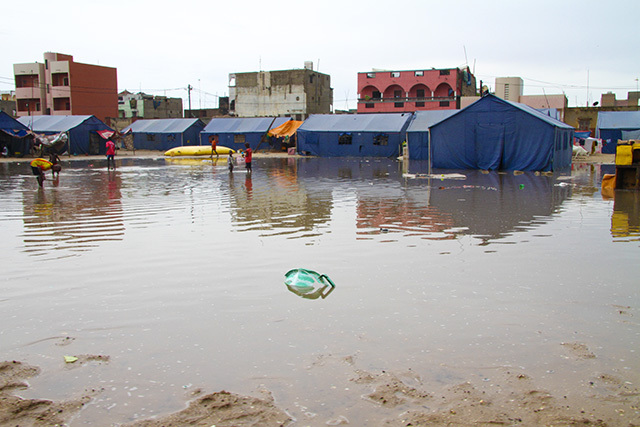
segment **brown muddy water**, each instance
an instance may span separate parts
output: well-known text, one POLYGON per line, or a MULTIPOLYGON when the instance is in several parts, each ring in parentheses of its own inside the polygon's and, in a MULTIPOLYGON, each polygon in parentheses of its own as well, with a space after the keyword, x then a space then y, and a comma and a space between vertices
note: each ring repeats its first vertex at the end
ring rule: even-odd
POLYGON ((120 159, 117 170, 108 172, 103 161, 68 161, 57 183, 48 178, 40 190, 27 163, 0 163, 0 249, 2 254, 0 288, 0 360, 20 360, 43 368, 20 396, 61 400, 93 387, 104 389, 69 425, 116 425, 183 409, 190 389, 254 395, 266 390, 296 420, 295 425, 372 424, 389 414, 361 397, 366 392, 351 380, 360 372, 413 372, 427 386, 439 387, 476 378, 491 384, 494 368, 514 367, 535 379, 540 387, 562 396, 582 386, 594 372, 609 373, 637 386, 640 379, 640 195, 620 192, 610 199, 600 196, 601 165, 575 165, 573 171, 552 176, 460 171, 467 179, 428 179, 419 175, 426 166, 415 162, 403 176, 402 164, 391 160, 256 158, 251 176, 240 168, 230 175, 224 165, 198 160, 120 159), (287 270, 301 267, 327 274, 336 285, 335 290, 305 298, 288 290, 283 281, 287 270), (110 361, 72 369, 63 359, 63 355, 109 355, 110 361), (561 347, 569 342, 589 351, 578 361, 561 347))

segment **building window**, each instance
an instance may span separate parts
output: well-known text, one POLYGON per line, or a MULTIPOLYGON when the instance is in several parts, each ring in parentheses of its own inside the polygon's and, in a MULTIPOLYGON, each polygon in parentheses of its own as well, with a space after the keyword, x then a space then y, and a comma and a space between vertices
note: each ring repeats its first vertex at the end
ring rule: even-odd
POLYGON ((425 106, 425 102, 419 101, 415 103, 415 106, 418 107, 423 107, 425 106))
POLYGON ((423 89, 417 89, 416 92, 416 97, 420 98, 424 98, 425 96, 425 90, 423 89))
POLYGON ((450 75, 450 70, 440 70, 439 73, 440 76, 445 76, 450 75))
POLYGON ((424 76, 424 71, 415 71, 414 74, 414 76, 419 77, 424 76))
POLYGON ((590 126, 591 120, 590 118, 579 118, 578 121, 578 129, 581 130, 590 130, 590 126))
POLYGON ((155 135, 156 134, 151 134, 147 133, 146 136, 146 140, 149 141, 154 141, 156 140, 155 135))
POLYGON ((376 77, 376 73, 370 72, 372 73, 367 73, 366 76, 368 78, 374 78, 376 77))
POLYGON ((237 134, 235 135, 234 136, 234 143, 238 143, 241 144, 245 143, 245 134, 237 134))
POLYGON ((375 104, 371 103, 366 103, 365 106, 365 108, 375 108, 375 104))
POLYGON ((400 72, 391 72, 390 75, 393 78, 399 78, 400 76, 400 72))
POLYGON ((171 142, 175 141, 176 137, 175 138, 175 134, 169 134, 167 137, 167 141, 171 142))
POLYGON ((339 145, 351 145, 352 143, 352 135, 348 133, 344 133, 340 135, 338 141, 339 145))
POLYGON ((394 98, 400 98, 402 94, 403 93, 399 90, 394 90, 394 98))
POLYGON ((375 99, 381 99, 382 95, 381 92, 377 91, 373 91, 372 94, 372 98, 375 99))
POLYGON ((377 134, 379 135, 375 135, 373 143, 373 145, 383 146, 387 146, 388 144, 388 138, 389 138, 387 134, 377 134))
POLYGON ((311 83, 311 85, 314 81, 314 75, 310 75, 309 78, 309 83, 311 83))
POLYGON ((448 101, 440 101, 439 104, 440 107, 448 107, 450 104, 450 102, 448 101))

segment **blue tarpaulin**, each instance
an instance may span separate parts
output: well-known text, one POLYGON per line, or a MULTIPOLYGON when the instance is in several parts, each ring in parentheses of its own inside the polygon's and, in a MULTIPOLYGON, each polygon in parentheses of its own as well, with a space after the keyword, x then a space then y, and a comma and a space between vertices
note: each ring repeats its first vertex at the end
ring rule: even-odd
POLYGON ((2 149, 5 145, 9 156, 21 157, 29 153, 33 137, 28 137, 27 139, 29 129, 17 120, 0 110, 0 149, 2 149))
POLYGON ((433 110, 431 111, 419 111, 415 112, 407 130, 407 140, 410 160, 429 160, 429 128, 439 122, 456 113, 458 110, 433 110))
POLYGON ((457 169, 544 171, 560 170, 571 166, 573 136, 574 128, 525 105, 507 101, 490 94, 431 127, 432 164, 434 168, 457 169))
POLYGON ((106 154, 105 141, 96 132, 106 130, 114 131, 109 127, 93 115, 67 115, 55 116, 43 115, 41 116, 24 116, 17 119, 23 124, 35 132, 47 135, 51 135, 66 132, 69 137, 69 145, 68 150, 70 154, 106 154))
POLYGON ((406 113, 380 113, 374 114, 339 115, 330 114, 310 116, 298 129, 298 152, 324 157, 345 157, 349 156, 364 157, 398 157, 400 147, 406 136, 406 130, 412 114, 406 113))
POLYGON ((602 153, 615 154, 618 140, 624 140, 622 131, 633 131, 640 130, 640 111, 603 111, 598 113, 598 117, 596 131, 596 138, 601 138, 603 141, 602 153))
POLYGON ((200 119, 194 118, 173 118, 169 119, 160 119, 138 120, 122 130, 122 133, 132 133, 134 148, 138 149, 157 150, 166 151, 172 148, 189 145, 199 145, 199 136, 204 127, 204 123, 200 119))
POLYGON ((213 135, 218 135, 218 145, 234 149, 235 151, 245 149, 245 143, 249 143, 250 147, 255 151, 260 145, 260 148, 269 148, 267 132, 271 129, 275 128, 290 120, 290 118, 284 117, 261 117, 259 118, 213 118, 205 127, 200 136, 200 145, 206 145, 210 144, 209 137, 213 135))

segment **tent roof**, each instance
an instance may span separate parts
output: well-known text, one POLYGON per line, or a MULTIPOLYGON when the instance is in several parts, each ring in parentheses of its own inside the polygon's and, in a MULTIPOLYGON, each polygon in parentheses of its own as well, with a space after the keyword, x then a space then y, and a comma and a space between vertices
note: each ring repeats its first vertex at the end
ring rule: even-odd
POLYGON ((506 104, 523 111, 555 127, 567 129, 574 129, 573 127, 541 112, 532 107, 522 104, 502 99, 492 94, 489 94, 484 96, 479 100, 461 110, 459 110, 454 114, 444 119, 436 125, 447 120, 454 115, 460 114, 469 109, 472 111, 482 107, 477 107, 487 102, 497 102, 506 104))
POLYGON ((214 118, 207 124, 203 130, 206 133, 262 133, 266 132, 270 129, 277 127, 290 120, 288 117, 277 117, 274 121, 274 117, 260 117, 258 118, 214 118))
POLYGON ((358 132, 362 131, 371 132, 401 132, 403 128, 412 115, 409 113, 380 113, 376 114, 343 114, 337 115, 333 114, 311 115, 302 125, 299 129, 307 131, 327 131, 358 132))
POLYGON ((412 120, 406 132, 414 132, 427 131, 430 127, 456 113, 458 110, 432 110, 430 111, 419 111, 415 112, 412 120))
POLYGON ((296 133, 297 129, 303 124, 303 121, 290 120, 275 128, 273 128, 268 132, 270 136, 275 136, 280 137, 291 136, 296 133))
POLYGON ((22 130, 28 130, 28 127, 26 126, 3 111, 0 111, 0 129, 5 130, 15 131, 22 130))
POLYGON ((40 116, 22 116, 17 120, 31 129, 36 132, 66 132, 90 120, 96 123, 102 123, 107 129, 109 127, 93 115, 63 115, 57 116, 44 115, 40 116))
POLYGON ((640 111, 611 111, 607 112, 603 111, 598 113, 597 126, 598 129, 640 129, 640 111))
POLYGON ((150 119, 138 120, 122 130, 122 133, 126 133, 130 131, 136 133, 138 132, 143 133, 183 133, 194 124, 202 121, 197 118, 169 118, 167 119, 150 119))

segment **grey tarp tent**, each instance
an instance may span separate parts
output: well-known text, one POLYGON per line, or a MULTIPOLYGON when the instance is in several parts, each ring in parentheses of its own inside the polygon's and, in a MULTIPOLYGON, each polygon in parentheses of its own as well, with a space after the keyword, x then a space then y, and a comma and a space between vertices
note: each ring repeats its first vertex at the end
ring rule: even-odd
POLYGON ((409 159, 414 160, 425 160, 429 159, 429 128, 457 112, 457 110, 431 110, 429 111, 418 111, 414 113, 407 130, 407 140, 409 155, 409 159))
POLYGON ((218 145, 231 148, 237 151, 245 148, 245 143, 249 143, 251 149, 255 151, 258 147, 263 148, 269 148, 267 132, 271 129, 275 128, 290 120, 290 118, 284 117, 259 117, 257 118, 213 118, 205 127, 200 136, 201 145, 205 145, 209 144, 209 137, 213 135, 218 135, 218 145))
POLYGON ((603 111, 598 113, 598 117, 596 131, 596 138, 601 138, 603 141, 602 153, 612 154, 616 152, 617 142, 619 140, 633 139, 638 133, 635 131, 640 131, 640 111, 603 111))
POLYGON ((138 120, 122 130, 122 133, 127 134, 132 133, 134 148, 138 149, 157 150, 166 151, 172 148, 188 145, 198 145, 200 134, 204 127, 204 123, 200 119, 194 118, 171 118, 167 119, 152 119, 138 120))
POLYGON ((68 146, 67 151, 71 154, 89 154, 94 155, 106 153, 105 140, 97 133, 100 131, 114 131, 111 128, 93 115, 71 115, 67 116, 63 115, 59 116, 41 115, 43 116, 24 116, 17 119, 23 124, 36 133, 51 135, 66 132, 68 136, 68 146))
POLYGON ((455 169, 545 171, 561 170, 571 166, 572 146, 574 128, 525 105, 504 100, 490 94, 431 127, 432 164, 434 168, 455 169))
POLYGON ((21 157, 29 153, 33 138, 26 126, 3 111, 0 111, 0 153, 6 146, 8 155, 14 157, 21 157))
POLYGON ((310 116, 298 129, 298 152, 324 157, 345 157, 349 156, 364 157, 398 157, 400 147, 406 136, 406 131, 411 117, 411 113, 380 113, 378 114, 347 114, 343 115, 327 114, 310 116))

